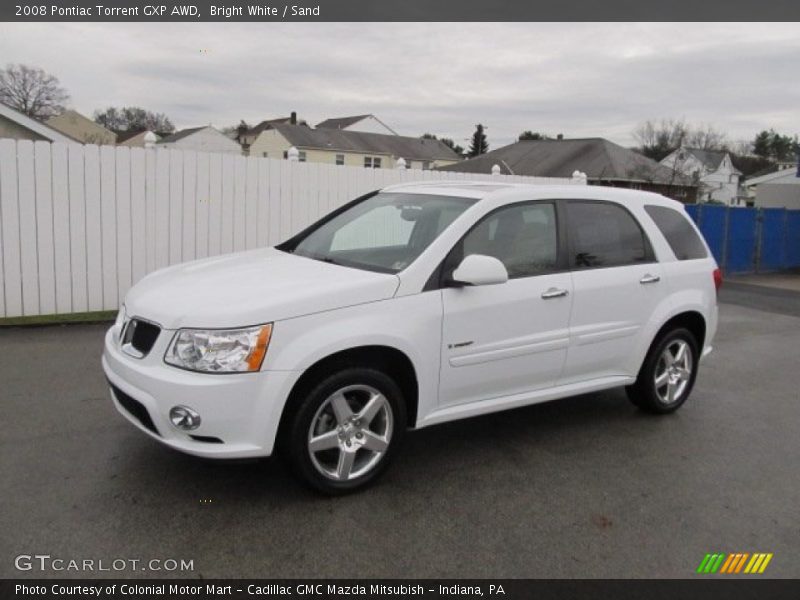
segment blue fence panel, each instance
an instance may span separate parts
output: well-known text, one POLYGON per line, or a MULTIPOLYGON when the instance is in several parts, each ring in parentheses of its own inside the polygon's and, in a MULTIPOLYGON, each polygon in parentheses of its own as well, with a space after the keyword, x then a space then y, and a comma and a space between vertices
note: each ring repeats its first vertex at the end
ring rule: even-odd
POLYGON ((699 227, 713 255, 719 265, 724 265, 727 228, 727 208, 723 206, 702 205, 699 209, 699 227))
POLYGON ((696 204, 690 204, 684 206, 686 211, 695 223, 699 223, 699 213, 700 205, 696 204))
POLYGON ((785 264, 787 268, 791 268, 800 267, 800 210, 788 210, 786 217, 786 230, 784 236, 784 248, 785 264))
POLYGON ((757 238, 757 210, 753 208, 735 208, 730 210, 728 218, 728 230, 726 256, 726 261, 725 265, 728 273, 746 273, 755 271, 755 253, 757 238))
POLYGON ((778 208, 761 209, 761 219, 760 246, 758 254, 759 259, 757 271, 776 271, 786 268, 786 258, 784 248, 786 217, 786 209, 778 208))

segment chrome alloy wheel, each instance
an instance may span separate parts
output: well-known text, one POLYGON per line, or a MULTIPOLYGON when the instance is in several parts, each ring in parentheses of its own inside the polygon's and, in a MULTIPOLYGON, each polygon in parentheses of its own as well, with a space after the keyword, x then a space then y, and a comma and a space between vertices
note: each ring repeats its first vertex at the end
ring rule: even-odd
POLYGON ((654 382, 657 396, 663 404, 672 404, 680 400, 688 388, 692 373, 693 365, 693 359, 691 347, 685 340, 677 339, 668 345, 664 350, 656 366, 654 382))
POLYGON ((307 445, 312 464, 324 476, 335 481, 351 480, 366 474, 378 464, 388 449, 393 431, 393 413, 389 402, 383 394, 374 388, 366 385, 352 385, 337 390, 322 403, 311 422, 307 445))

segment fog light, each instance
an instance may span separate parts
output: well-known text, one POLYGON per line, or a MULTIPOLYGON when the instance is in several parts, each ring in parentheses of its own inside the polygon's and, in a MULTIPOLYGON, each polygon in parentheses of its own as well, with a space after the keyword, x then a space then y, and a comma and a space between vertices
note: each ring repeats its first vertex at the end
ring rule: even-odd
POLYGON ((169 415, 172 425, 180 430, 189 431, 197 429, 201 423, 201 416, 195 411, 189 407, 177 405, 171 409, 169 415))

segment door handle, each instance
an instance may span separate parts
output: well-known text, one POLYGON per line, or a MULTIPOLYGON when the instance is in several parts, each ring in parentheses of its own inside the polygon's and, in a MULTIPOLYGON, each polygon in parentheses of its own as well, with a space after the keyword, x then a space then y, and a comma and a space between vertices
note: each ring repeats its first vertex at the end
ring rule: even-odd
POLYGON ((568 294, 568 290, 555 288, 550 288, 541 294, 541 299, 549 299, 567 296, 568 294))
POLYGON ((639 280, 640 284, 645 284, 656 283, 660 281, 660 276, 648 274, 644 276, 639 280))

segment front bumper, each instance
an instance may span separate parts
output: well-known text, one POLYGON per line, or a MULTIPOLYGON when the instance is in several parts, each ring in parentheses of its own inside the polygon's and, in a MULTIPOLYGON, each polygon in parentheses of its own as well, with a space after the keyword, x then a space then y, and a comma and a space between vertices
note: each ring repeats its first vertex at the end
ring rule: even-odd
POLYGON ((106 334, 102 365, 106 376, 112 387, 111 396, 118 411, 147 435, 173 448, 194 455, 215 458, 243 458, 267 456, 272 453, 282 410, 298 374, 294 371, 262 371, 257 373, 205 374, 182 370, 165 364, 163 358, 173 332, 164 329, 147 356, 139 360, 120 351, 113 326, 106 334), (169 410, 176 405, 185 405, 200 413, 202 422, 196 430, 186 432, 176 429, 169 420, 169 410), (151 422, 150 424, 137 406, 132 412, 130 401, 116 396, 113 386, 142 406, 151 422), (222 441, 212 443, 203 439, 222 441))

